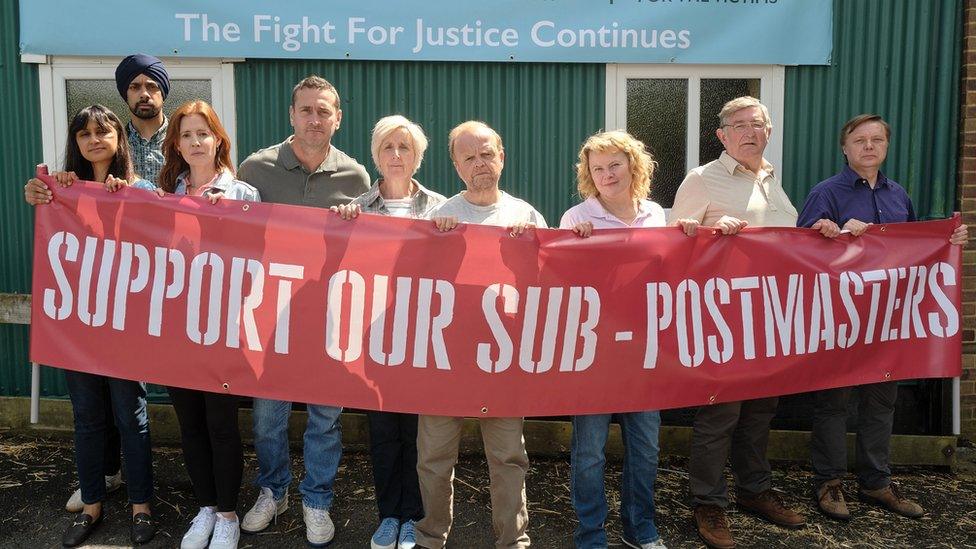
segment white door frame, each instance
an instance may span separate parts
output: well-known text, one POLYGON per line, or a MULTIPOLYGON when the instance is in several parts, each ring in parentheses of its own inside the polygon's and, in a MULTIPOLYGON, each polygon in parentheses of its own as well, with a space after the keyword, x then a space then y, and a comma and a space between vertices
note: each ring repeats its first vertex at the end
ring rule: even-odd
MULTIPOLYGON (((66 80, 113 80, 115 69, 120 60, 118 56, 108 57, 95 57, 33 56, 24 62, 40 62, 38 69, 43 160, 53 170, 58 165, 64 150, 69 115, 66 102, 66 80)), ((162 58, 171 79, 184 79, 207 80, 211 82, 211 103, 231 138, 231 159, 236 164, 237 157, 236 136, 236 105, 233 62, 240 59, 162 58)))
POLYGON ((686 172, 698 166, 700 145, 699 140, 700 114, 699 104, 701 79, 722 78, 747 78, 760 80, 760 93, 763 104, 769 109, 773 124, 773 130, 764 156, 779 171, 782 166, 783 140, 781 131, 785 112, 784 98, 785 78, 785 67, 777 65, 678 65, 656 64, 607 64, 606 69, 606 96, 605 129, 626 129, 626 114, 627 80, 647 78, 675 78, 688 80, 688 108, 686 116, 687 127, 686 172))

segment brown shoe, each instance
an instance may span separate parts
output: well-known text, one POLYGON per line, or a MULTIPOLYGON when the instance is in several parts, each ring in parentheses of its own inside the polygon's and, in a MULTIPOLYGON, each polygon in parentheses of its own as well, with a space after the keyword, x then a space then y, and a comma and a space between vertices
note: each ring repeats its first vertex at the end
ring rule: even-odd
POLYGON ((698 505, 694 511, 694 517, 698 533, 707 546, 717 549, 734 549, 735 544, 730 531, 725 511, 723 508, 713 505, 698 505))
POLYGON ((835 479, 826 482, 819 487, 816 494, 819 509, 828 517, 840 520, 850 520, 850 514, 843 493, 841 480, 835 479))
POLYGON ((737 496, 737 505, 744 510, 767 520, 777 525, 788 528, 799 528, 805 525, 805 517, 787 507, 779 494, 770 489, 753 496, 737 496))
POLYGON ((910 518, 916 518, 921 517, 924 513, 923 508, 913 501, 903 498, 895 484, 892 483, 885 487, 877 490, 871 490, 859 489, 859 498, 863 501, 880 506, 900 515, 910 518))

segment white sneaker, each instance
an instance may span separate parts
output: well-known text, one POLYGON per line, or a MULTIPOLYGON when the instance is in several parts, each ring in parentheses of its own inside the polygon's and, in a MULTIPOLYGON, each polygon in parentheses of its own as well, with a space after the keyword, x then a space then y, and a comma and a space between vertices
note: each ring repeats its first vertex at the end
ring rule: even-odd
POLYGON ((666 545, 664 544, 663 539, 659 537, 656 541, 639 544, 632 541, 622 537, 621 540, 625 546, 626 546, 638 549, 667 549, 666 545))
POLYGON ((180 545, 180 549, 205 549, 207 546, 216 521, 216 515, 215 508, 211 507, 201 507, 198 513, 191 521, 191 525, 183 537, 180 545))
POLYGON ((303 511, 306 528, 306 536, 308 544, 313 547, 325 547, 333 539, 335 531, 334 525, 327 510, 316 509, 306 506, 303 502, 303 511))
MULTIPOLYGON (((66 511, 73 513, 78 513, 82 511, 84 506, 79 488, 73 492, 65 506, 66 511)), ((122 483, 122 475, 120 471, 113 475, 105 476, 105 481, 106 493, 111 493, 121 487, 122 483)))
POLYGON ((227 519, 217 514, 216 525, 214 529, 212 538, 210 542, 209 549, 237 549, 240 536, 239 520, 231 520, 227 519))
POLYGON ((288 509, 287 490, 281 500, 275 501, 272 492, 270 488, 262 487, 259 495, 255 503, 249 511, 245 515, 243 520, 240 524, 240 529, 246 533, 257 533, 263 531, 279 515, 288 509))

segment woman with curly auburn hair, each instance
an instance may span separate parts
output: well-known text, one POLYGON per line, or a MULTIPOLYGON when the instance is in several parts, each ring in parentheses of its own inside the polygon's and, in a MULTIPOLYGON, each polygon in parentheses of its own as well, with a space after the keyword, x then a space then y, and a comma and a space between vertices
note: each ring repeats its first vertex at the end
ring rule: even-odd
MULTIPOLYGON (((658 465, 660 417, 658 410, 622 413, 574 416, 571 449, 571 497, 579 522, 573 538, 577 548, 595 548, 608 546, 605 526, 608 510, 604 486, 605 447, 612 417, 616 416, 620 426, 625 449, 620 516, 623 524, 623 541, 625 545, 641 549, 660 549, 665 547, 655 525, 654 486, 658 465)), ((656 163, 641 141, 623 131, 605 131, 589 137, 580 149, 577 167, 577 187, 583 202, 569 209, 561 219, 560 228, 573 230, 579 237, 588 238, 595 229, 665 227, 666 219, 663 208, 648 198, 656 163)))

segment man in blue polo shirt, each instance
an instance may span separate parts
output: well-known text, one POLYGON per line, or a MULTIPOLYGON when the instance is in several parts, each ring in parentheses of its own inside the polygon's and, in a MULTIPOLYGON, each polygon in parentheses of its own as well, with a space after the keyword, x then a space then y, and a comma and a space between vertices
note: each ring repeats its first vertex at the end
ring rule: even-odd
MULTIPOLYGON (((841 480, 847 471, 846 438, 847 404, 855 388, 859 392, 856 455, 856 470, 861 498, 903 516, 916 518, 925 513, 920 505, 902 496, 890 479, 889 452, 897 390, 896 381, 817 391, 811 441, 811 461, 815 476, 816 498, 820 509, 826 516, 847 521, 850 516, 843 494, 841 480)), ((796 223, 798 227, 818 227, 826 237, 836 236, 841 228, 857 238, 873 224, 917 221, 916 215, 910 198, 904 188, 884 175, 879 169, 886 158, 890 135, 890 126, 879 115, 863 114, 850 119, 841 129, 840 142, 847 164, 841 172, 815 186, 810 193, 796 223)), ((950 243, 963 246, 968 240, 967 226, 961 225, 951 234, 950 243)))

